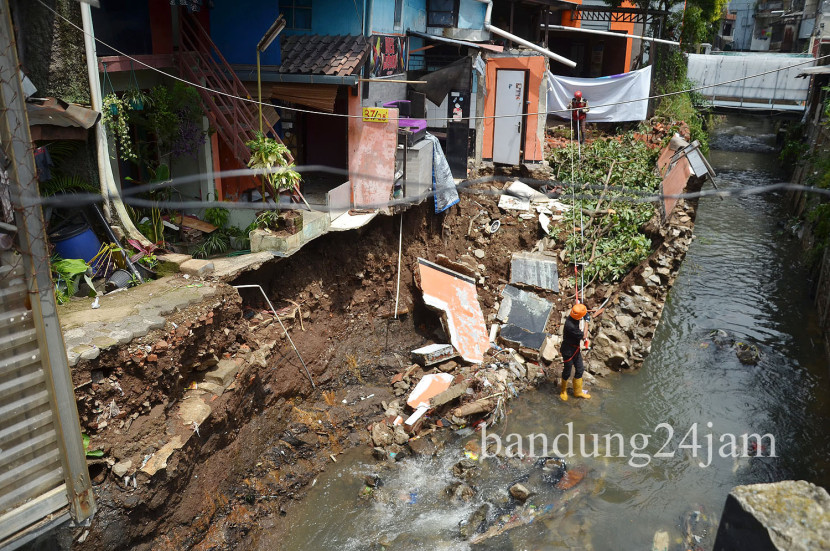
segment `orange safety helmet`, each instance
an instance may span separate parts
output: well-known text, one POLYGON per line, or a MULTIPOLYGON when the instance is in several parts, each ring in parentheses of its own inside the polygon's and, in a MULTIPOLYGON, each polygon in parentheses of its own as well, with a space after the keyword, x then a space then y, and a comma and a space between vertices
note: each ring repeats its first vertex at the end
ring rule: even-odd
POLYGON ((582 92, 578 90, 574 92, 574 98, 578 99, 582 99, 582 92))
POLYGON ((587 307, 583 304, 578 302, 572 309, 569 316, 576 320, 581 320, 587 313, 587 307))

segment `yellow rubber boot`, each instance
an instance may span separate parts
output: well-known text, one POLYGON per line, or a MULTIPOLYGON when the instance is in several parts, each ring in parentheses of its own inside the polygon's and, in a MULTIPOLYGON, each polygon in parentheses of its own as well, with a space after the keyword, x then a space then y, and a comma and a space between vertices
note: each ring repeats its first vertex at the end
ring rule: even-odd
POLYGON ((568 401, 567 387, 568 383, 567 379, 562 378, 560 384, 560 399, 564 401, 568 401))
POLYGON ((575 397, 586 399, 590 399, 591 396, 583 391, 583 379, 581 378, 575 379, 574 380, 574 393, 575 397))

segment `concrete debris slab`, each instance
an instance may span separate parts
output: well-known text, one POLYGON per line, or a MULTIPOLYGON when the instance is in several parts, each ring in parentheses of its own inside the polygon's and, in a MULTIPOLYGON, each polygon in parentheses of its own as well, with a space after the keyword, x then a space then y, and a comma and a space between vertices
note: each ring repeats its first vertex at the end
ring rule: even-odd
POLYGON ((418 258, 419 272, 424 301, 427 306, 443 313, 444 324, 451 343, 465 361, 475 363, 481 363, 489 346, 488 335, 483 314, 478 299, 475 280, 424 259, 418 258))
POLYGON ((443 373, 425 375, 418 383, 410 394, 407 403, 411 408, 416 409, 424 405, 428 406, 430 399, 444 392, 452 385, 454 378, 451 374, 443 373))
POLYGON ((209 416, 211 412, 211 407, 198 397, 191 397, 182 401, 179 408, 179 415, 184 425, 191 425, 195 423, 200 426, 209 416))
POLYGON ((239 368, 235 361, 231 360, 221 360, 214 369, 206 373, 204 381, 220 385, 227 388, 234 379, 239 368))
POLYGON ((552 303, 531 292, 521 290, 512 285, 506 285, 502 293, 503 299, 496 317, 501 321, 522 328, 529 332, 540 333, 544 332, 553 307, 552 303))
POLYGON ((451 344, 431 344, 412 351, 411 353, 413 361, 425 367, 437 364, 458 356, 458 354, 451 344))
POLYGON ((503 191, 510 196, 522 198, 530 201, 534 203, 541 202, 546 202, 550 199, 545 194, 538 191, 518 180, 516 180, 503 191))
POLYGON ((499 337, 501 341, 512 347, 525 347, 537 351, 541 350, 548 335, 543 332, 531 332, 517 326, 510 324, 502 326, 499 337))
POLYGON ((452 386, 443 392, 430 399, 430 403, 431 407, 437 407, 445 404, 457 399, 466 394, 467 388, 466 384, 463 383, 452 386))
POLYGON ((521 283, 537 287, 559 293, 558 270, 556 258, 553 256, 523 252, 519 252, 512 255, 511 264, 511 283, 521 283))
POLYGON ((415 410, 415 412, 404 421, 404 429, 408 431, 413 431, 419 423, 422 421, 423 417, 429 408, 427 405, 422 405, 415 410))
POLYGON ((140 470, 150 476, 154 476, 157 472, 166 468, 167 466, 167 461, 176 449, 180 449, 184 445, 180 436, 175 436, 171 441, 166 444, 160 449, 153 454, 140 470))
POLYGON ((182 273, 198 277, 205 277, 212 274, 215 270, 215 267, 212 261, 197 259, 192 259, 184 262, 179 266, 182 273))
POLYGON ((501 210, 513 210, 526 211, 530 210, 530 200, 525 198, 515 197, 510 195, 502 194, 500 197, 498 205, 501 210))

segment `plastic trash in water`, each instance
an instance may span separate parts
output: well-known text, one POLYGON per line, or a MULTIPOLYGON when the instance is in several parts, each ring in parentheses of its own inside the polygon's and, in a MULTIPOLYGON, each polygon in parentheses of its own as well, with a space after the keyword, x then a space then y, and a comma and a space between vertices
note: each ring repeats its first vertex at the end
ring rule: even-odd
POLYGON ((479 455, 469 450, 464 452, 464 455, 469 459, 473 461, 478 461, 479 455))
POLYGON ((416 491, 413 491, 409 493, 409 499, 407 502, 408 505, 412 505, 416 503, 417 503, 417 501, 418 495, 416 491))

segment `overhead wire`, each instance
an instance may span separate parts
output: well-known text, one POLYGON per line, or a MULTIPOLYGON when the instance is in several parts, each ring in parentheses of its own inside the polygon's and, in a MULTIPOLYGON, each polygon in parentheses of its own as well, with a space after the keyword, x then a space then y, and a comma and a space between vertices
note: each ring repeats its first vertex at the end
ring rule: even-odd
MULTIPOLYGON (((188 80, 153 66, 141 60, 123 52, 97 37, 92 36, 81 27, 49 6, 42 0, 34 0, 42 6, 56 16, 83 34, 89 36, 102 45, 110 49, 119 55, 150 70, 172 79, 207 92, 258 105, 274 107, 274 103, 266 102, 261 102, 253 98, 238 96, 228 92, 211 88, 188 80)), ((677 91, 595 105, 594 108, 611 107, 624 104, 650 100, 682 94, 734 83, 786 70, 803 65, 811 64, 830 57, 830 54, 822 56, 805 61, 755 74, 711 84, 698 86, 677 91)), ((450 117, 442 117, 429 118, 425 120, 438 122, 451 121, 465 121, 532 116, 572 112, 574 109, 558 109, 523 113, 519 115, 487 115, 462 117, 458 118, 450 117)), ((328 113, 307 109, 280 105, 279 108, 288 111, 325 116, 347 118, 362 118, 362 114, 328 113)))

